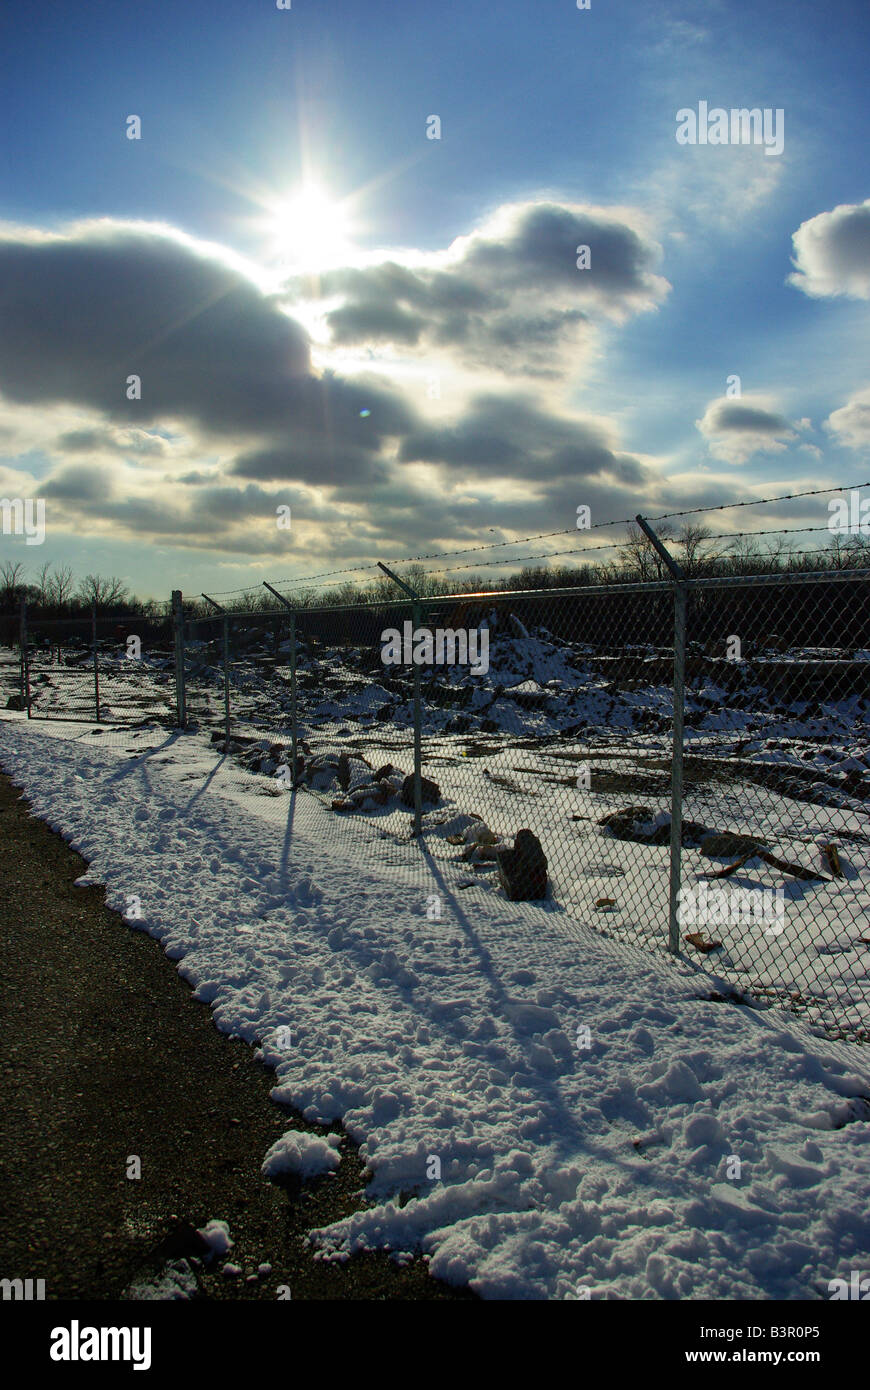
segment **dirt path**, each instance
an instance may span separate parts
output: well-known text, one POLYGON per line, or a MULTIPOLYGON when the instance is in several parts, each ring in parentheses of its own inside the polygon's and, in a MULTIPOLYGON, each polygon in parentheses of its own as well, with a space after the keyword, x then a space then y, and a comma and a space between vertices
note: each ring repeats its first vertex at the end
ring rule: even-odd
POLYGON ((260 1167, 265 1150, 287 1128, 326 1132, 269 1100, 274 1075, 256 1062, 248 1044, 222 1036, 154 940, 130 928, 105 907, 103 889, 73 886, 87 866, 58 836, 28 812, 18 790, 0 774, 0 1078, 0 1278, 43 1278, 48 1298, 118 1299, 138 1280, 152 1281, 169 1259, 201 1254, 193 1231, 214 1217, 228 1221, 235 1244, 229 1257, 244 1273, 231 1279, 214 1267, 192 1266, 201 1294, 212 1299, 275 1299, 282 1284, 297 1298, 471 1298, 430 1278, 422 1261, 398 1269, 385 1254, 356 1257, 343 1266, 315 1262, 305 1231, 338 1218, 361 1206, 362 1168, 355 1149, 344 1136, 339 1174, 285 1190, 261 1178, 260 1167), (127 1177, 128 1158, 141 1159, 141 1179, 127 1177), (247 1275, 265 1262, 272 1271, 250 1281, 247 1275))

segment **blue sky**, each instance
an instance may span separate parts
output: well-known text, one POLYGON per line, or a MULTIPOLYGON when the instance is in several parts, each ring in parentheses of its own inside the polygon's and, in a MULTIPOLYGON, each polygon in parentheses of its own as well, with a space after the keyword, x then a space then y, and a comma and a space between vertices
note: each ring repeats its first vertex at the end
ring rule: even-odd
MULTIPOLYGON (((870 274, 867 65, 870 13, 864 3, 636 3, 594 0, 587 12, 564 0, 430 5, 297 0, 284 12, 268 0, 49 4, 4 13, 0 131, 0 493, 46 497, 46 543, 0 535, 4 558, 121 575, 139 593, 209 589, 571 527, 578 502, 591 504, 594 521, 864 480, 870 434, 870 372, 866 360, 870 274), (676 144, 676 112, 699 105, 783 109, 784 147, 676 144), (591 245, 590 270, 570 265, 577 232, 591 245), (276 530, 277 504, 292 506, 292 529, 276 530), (142 399, 127 401, 123 382, 140 373, 142 399), (741 399, 724 399, 729 374, 741 378, 741 399), (126 138, 128 115, 141 116, 141 140, 126 138), (440 117, 441 139, 426 139, 427 117, 440 117)), ((753 511, 753 526, 825 524, 826 498, 753 511)), ((734 514, 721 513, 710 524, 733 530, 734 514)))

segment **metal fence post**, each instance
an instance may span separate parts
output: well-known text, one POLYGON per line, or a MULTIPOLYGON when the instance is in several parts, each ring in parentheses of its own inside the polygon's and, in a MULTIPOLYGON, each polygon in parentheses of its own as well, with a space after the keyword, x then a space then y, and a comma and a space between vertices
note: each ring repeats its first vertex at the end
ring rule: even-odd
POLYGON ((21 663, 21 695, 22 705, 26 710, 28 719, 31 719, 31 701, 29 671, 27 619, 27 601, 22 599, 20 610, 20 641, 21 663))
POLYGON ((683 733, 685 690, 685 660, 687 591, 685 581, 680 579, 675 582, 674 601, 674 667, 673 692, 672 781, 668 950, 677 955, 680 949, 679 918, 679 899, 681 884, 682 819, 683 801, 683 733))
POLYGON ((176 692, 177 726, 183 730, 186 726, 186 700, 184 662, 184 624, 182 591, 172 591, 171 601, 174 636, 176 692))
MULTIPOLYGON (((291 677, 291 764, 293 785, 295 786, 297 773, 297 756, 298 734, 297 711, 297 657, 296 612, 291 603, 267 582, 263 580, 263 585, 279 600, 290 613, 290 631, 291 653, 290 661, 291 677)), ((276 657, 278 647, 276 631, 276 657)))
MULTIPOLYGON (((413 833, 416 837, 422 833, 422 747, 421 724, 421 689, 420 666, 415 661, 413 672, 413 741, 414 765, 413 769, 414 781, 414 810, 413 833)), ((412 619, 415 632, 422 626, 422 611, 420 603, 415 603, 412 608, 412 619)))
POLYGON ((214 607, 218 614, 222 615, 222 657, 224 688, 224 729, 225 733, 224 748, 224 754, 229 755, 230 717, 230 643, 229 639, 230 625, 230 616, 225 608, 207 594, 202 593, 201 597, 214 607))
POLYGON ((296 672, 297 664, 296 615, 292 611, 290 621, 290 631, 291 653, 290 663, 291 681, 291 764, 293 784, 295 785, 297 774, 297 754, 298 736, 297 713, 297 676, 296 672))
POLYGON ((681 883, 682 821, 683 797, 683 740, 685 676, 686 607, 687 590, 684 573, 648 524, 641 516, 637 516, 636 521, 666 566, 674 581, 674 645, 670 853, 668 932, 668 950, 675 955, 680 953, 679 922, 679 898, 681 883))
MULTIPOLYGON (((413 790, 414 812, 412 834, 418 837, 422 831, 422 754, 420 668, 415 660, 413 666, 413 790)), ((415 632, 420 628, 422 619, 422 609, 419 596, 415 591, 381 562, 376 563, 413 601, 412 608, 412 626, 415 632)))
POLYGON ((225 614, 223 618, 223 657, 224 679, 225 753, 229 753, 230 727, 230 649, 229 635, 230 621, 229 616, 225 614))
POLYGON ((94 678, 94 687, 96 722, 100 723, 100 701, 98 655, 97 640, 97 606, 95 601, 92 605, 92 643, 94 678))

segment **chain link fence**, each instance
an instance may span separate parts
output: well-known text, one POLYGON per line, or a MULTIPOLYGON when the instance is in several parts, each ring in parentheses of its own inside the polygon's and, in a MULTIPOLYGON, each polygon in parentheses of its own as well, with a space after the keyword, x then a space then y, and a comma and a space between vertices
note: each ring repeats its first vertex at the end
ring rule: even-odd
POLYGON ((298 607, 272 589, 267 611, 206 613, 173 596, 173 619, 147 633, 117 617, 68 623, 23 621, 20 700, 30 716, 97 720, 168 719, 182 727, 210 731, 214 743, 253 777, 268 778, 275 794, 294 786, 319 798, 332 814, 366 826, 366 841, 420 836, 433 871, 432 915, 440 915, 440 887, 456 893, 473 885, 511 899, 539 899, 611 936, 680 954, 710 973, 710 997, 749 996, 799 1013, 829 1034, 867 1041, 870 1031, 870 838, 865 811, 870 790, 870 570, 697 580, 678 573, 657 582, 420 598, 408 591, 390 602, 298 607), (140 659, 127 654, 130 635, 142 637, 140 659))
POLYGON ((341 817, 363 820, 384 836, 422 834, 437 875, 453 891, 477 884, 510 898, 548 898, 558 908, 612 936, 681 953, 711 973, 711 996, 747 995, 791 1009, 834 1035, 866 1040, 870 1032, 870 931, 867 726, 870 713, 870 571, 609 585, 555 591, 473 594, 338 607, 312 607, 199 618, 185 624, 188 717, 208 727, 249 772, 308 789, 341 817))
POLYGON ((7 665, 5 683, 6 707, 27 712, 27 718, 96 723, 130 723, 155 719, 175 720, 177 712, 174 684, 174 661, 171 621, 150 620, 134 614, 101 613, 94 608, 89 615, 64 618, 46 617, 22 604, 17 624, 18 665, 14 690, 9 689, 11 671, 7 665))

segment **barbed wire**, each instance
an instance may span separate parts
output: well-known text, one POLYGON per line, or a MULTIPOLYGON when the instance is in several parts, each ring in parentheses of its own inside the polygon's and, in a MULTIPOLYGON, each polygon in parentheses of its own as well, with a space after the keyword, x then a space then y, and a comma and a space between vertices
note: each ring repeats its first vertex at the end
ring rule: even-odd
POLYGON ((793 494, 786 494, 771 498, 757 499, 700 508, 696 508, 644 518, 648 521, 655 521, 673 518, 705 512, 728 510, 732 508, 767 504, 772 502, 796 500, 806 497, 824 495, 828 493, 856 490, 866 487, 870 487, 870 483, 856 483, 847 485, 837 485, 827 488, 809 490, 793 494))
MULTIPOLYGON (((834 554, 832 547, 818 547, 811 549, 804 549, 790 550, 783 552, 783 558, 789 560, 797 558, 803 558, 815 556, 822 556, 830 560, 834 554)), ((448 569, 430 572, 432 576, 454 572, 467 568, 475 568, 471 565, 466 566, 459 566, 448 569)), ((850 564, 829 567, 832 569, 840 570, 852 568, 850 564)), ((332 584, 321 586, 323 588, 338 587, 340 582, 335 580, 332 584)), ((204 613, 203 617, 212 616, 217 622, 219 615, 204 613)), ((727 559, 726 555, 716 556, 709 558, 716 559, 727 559)), ((434 594, 436 595, 423 595, 422 598, 439 597, 442 595, 434 594)), ((192 600, 190 606, 195 607, 199 600, 192 600)), ((759 533, 735 533, 735 535, 751 535, 759 533)), ((542 588, 540 592, 542 596, 546 595, 546 588, 542 588)), ((241 590, 237 592, 247 593, 251 593, 251 590, 241 590)), ((280 610, 270 610, 267 611, 272 615, 275 611, 280 612, 280 610)), ((759 555, 759 559, 764 559, 769 556, 759 555)), ((360 590, 360 593, 365 597, 365 591, 360 590)), ((506 594, 510 594, 511 590, 505 590, 506 594)), ((450 597, 449 592, 442 597, 450 597)), ((775 532, 769 532, 766 534, 778 534, 775 532)), ((575 552, 563 552, 566 553, 577 553, 575 552)), ((510 563, 508 562, 497 562, 500 563, 510 563)))
MULTIPOLYGON (((725 511, 740 507, 757 506, 870 487, 870 482, 839 485, 765 498, 726 503, 661 514, 644 518, 649 521, 663 521, 691 515, 725 511)), ((575 533, 577 526, 505 541, 487 543, 441 552, 427 553, 391 560, 391 566, 413 563, 500 548, 524 545, 536 541, 575 533)), ((323 579, 378 569, 377 561, 293 579, 275 579, 274 584, 296 587, 323 579)), ((785 533, 801 529, 827 529, 827 527, 812 528, 780 528, 776 531, 718 534, 708 539, 736 538, 739 534, 754 535, 785 533)), ((589 531, 614 526, 635 524, 635 517, 593 523, 582 530, 589 531)), ((522 556, 505 561, 480 562, 481 567, 489 567, 495 563, 520 563, 528 559, 547 558, 543 556, 522 556)), ((214 593, 219 597, 249 592, 253 585, 214 593)), ((457 569, 473 567, 464 565, 450 568, 457 569)), ((443 569, 433 572, 438 573, 451 572, 443 569)), ((605 547, 586 547, 586 549, 611 548, 605 547)), ((572 552, 551 552, 558 555, 572 552)), ((335 585, 320 585, 325 588, 335 585)))

